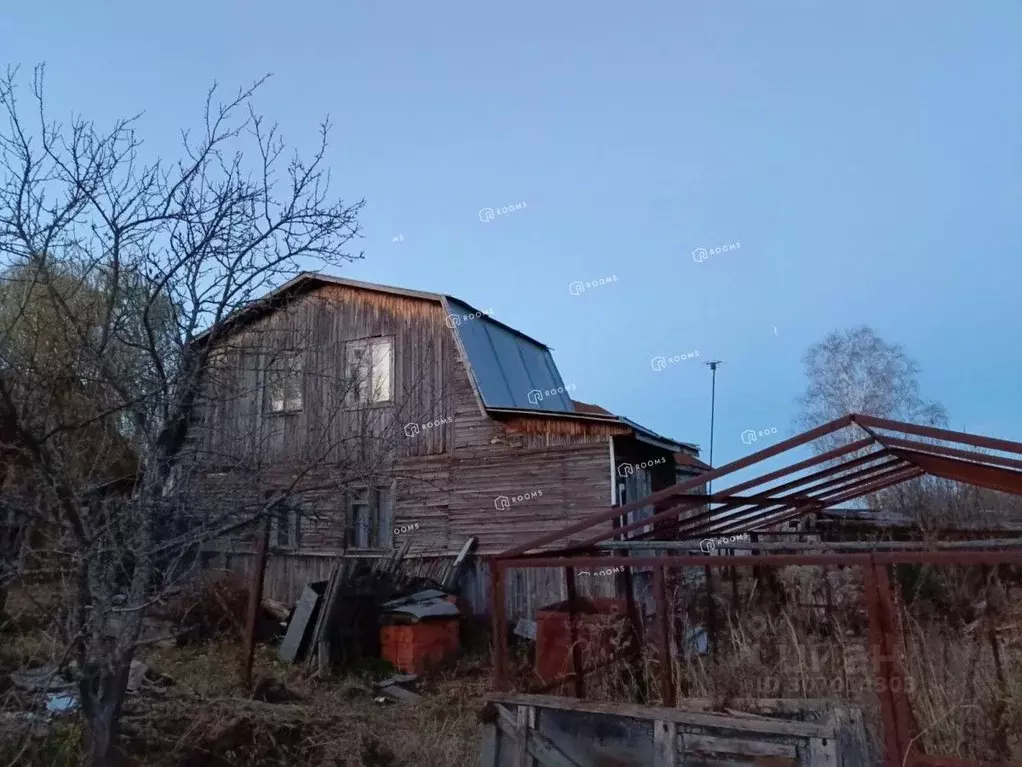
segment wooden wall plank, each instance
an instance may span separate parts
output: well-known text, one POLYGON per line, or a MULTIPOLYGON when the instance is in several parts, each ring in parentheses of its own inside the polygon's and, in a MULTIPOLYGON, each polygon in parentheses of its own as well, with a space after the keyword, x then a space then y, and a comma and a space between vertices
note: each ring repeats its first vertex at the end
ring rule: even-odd
POLYGON ((678 747, 677 724, 658 720, 654 724, 653 736, 654 740, 653 759, 653 767, 675 767, 678 763, 678 747))

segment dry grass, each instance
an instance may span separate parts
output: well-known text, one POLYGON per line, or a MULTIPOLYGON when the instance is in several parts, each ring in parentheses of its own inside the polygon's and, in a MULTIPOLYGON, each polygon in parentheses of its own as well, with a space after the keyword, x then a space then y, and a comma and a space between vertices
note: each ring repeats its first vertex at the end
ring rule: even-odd
MULTIPOLYGON (((408 767, 471 764, 477 758, 477 715, 490 682, 482 663, 466 661, 424 680, 422 705, 374 703, 368 675, 319 679, 306 677, 298 667, 279 662, 274 648, 259 647, 254 664, 254 679, 275 681, 270 687, 287 693, 285 702, 271 703, 251 699, 240 686, 241 645, 237 642, 223 641, 183 647, 140 649, 138 658, 175 682, 164 690, 145 687, 141 693, 129 696, 122 711, 120 744, 129 764, 156 767, 254 767, 258 765, 336 765, 340 767, 408 767)), ((30 738, 21 712, 29 705, 25 697, 10 689, 0 697, 0 766, 33 764, 61 767, 79 764, 84 737, 79 716, 64 717, 30 738)), ((13 594, 7 608, 12 615, 0 640, 0 678, 17 668, 50 660, 55 643, 47 636, 49 614, 22 595, 13 594)))
MULTIPOLYGON (((673 639, 678 652, 672 663, 677 699, 706 698, 717 711, 733 707, 736 700, 754 698, 833 699, 836 705, 860 706, 869 739, 878 754, 881 748, 882 722, 879 685, 871 667, 860 581, 853 570, 833 570, 826 574, 817 568, 786 568, 777 573, 788 600, 777 600, 747 576, 740 584, 737 610, 731 602, 730 582, 718 583, 715 590, 716 649, 711 653, 700 653, 693 644, 680 641, 692 627, 708 625, 704 589, 680 588, 674 593, 673 639)), ((935 611, 933 602, 924 599, 908 610, 900 606, 906 644, 899 658, 905 674, 904 685, 921 730, 920 741, 926 751, 965 758, 1008 761, 1022 758, 1022 612, 1003 611, 998 620, 997 658, 983 622, 966 629, 961 622, 976 616, 955 593, 964 585, 945 572, 953 595, 935 611)), ((643 686, 651 702, 661 701, 660 662, 652 637, 652 626, 647 626, 647 639, 639 662, 622 660, 586 678, 586 697, 609 701, 639 700, 643 686)), ((972 577, 968 583, 974 603, 980 598, 972 577)), ((626 630, 623 618, 616 629, 619 644, 626 630)))

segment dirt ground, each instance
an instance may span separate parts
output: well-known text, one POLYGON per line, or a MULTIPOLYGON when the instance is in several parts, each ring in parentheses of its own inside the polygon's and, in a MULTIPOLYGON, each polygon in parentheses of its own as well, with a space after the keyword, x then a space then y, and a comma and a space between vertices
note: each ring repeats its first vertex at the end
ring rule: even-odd
MULTIPOLYGON (((477 758, 478 714, 490 681, 481 661, 463 660, 421 680, 417 692, 425 698, 420 705, 374 702, 370 672, 320 679, 308 677, 297 667, 279 662, 274 646, 257 647, 253 677, 264 701, 245 696, 238 679, 243 647, 236 640, 201 645, 159 649, 141 648, 136 657, 173 681, 170 685, 146 681, 139 692, 129 695, 123 708, 119 744, 125 755, 125 764, 165 767, 253 767, 257 765, 333 765, 348 767, 423 767, 472 764, 477 758)), ((56 767, 79 764, 83 728, 78 714, 55 716, 45 725, 35 725, 35 735, 25 739, 24 710, 31 705, 25 694, 7 685, 0 693, 0 766, 34 764, 56 767)), ((59 647, 47 629, 48 607, 15 592, 8 601, 6 625, 0 627, 0 678, 19 668, 52 661, 59 647)))

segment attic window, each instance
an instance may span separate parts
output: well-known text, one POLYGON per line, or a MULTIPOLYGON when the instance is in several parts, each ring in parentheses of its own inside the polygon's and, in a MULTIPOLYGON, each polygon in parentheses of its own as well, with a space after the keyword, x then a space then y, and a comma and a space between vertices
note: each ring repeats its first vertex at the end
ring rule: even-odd
POLYGON ((304 383, 302 358, 299 352, 290 351, 277 354, 270 361, 267 372, 267 386, 270 413, 291 413, 303 410, 303 399, 304 383))

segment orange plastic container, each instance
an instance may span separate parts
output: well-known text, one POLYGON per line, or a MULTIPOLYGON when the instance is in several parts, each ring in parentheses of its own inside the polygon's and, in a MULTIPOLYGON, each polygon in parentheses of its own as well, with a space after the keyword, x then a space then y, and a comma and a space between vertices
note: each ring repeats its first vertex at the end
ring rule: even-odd
POLYGON ((411 624, 382 626, 380 636, 382 657, 397 668, 407 673, 422 674, 429 665, 437 663, 458 650, 459 644, 459 624, 457 619, 427 621, 411 624))
MULTIPOLYGON (((577 636, 583 668, 610 660, 613 653, 613 641, 625 612, 626 601, 615 599, 580 599, 577 608, 577 636)), ((545 683, 572 672, 570 615, 565 601, 536 611, 537 624, 535 668, 538 677, 545 683)), ((569 686, 566 680, 556 687, 552 694, 563 692, 569 686)))

